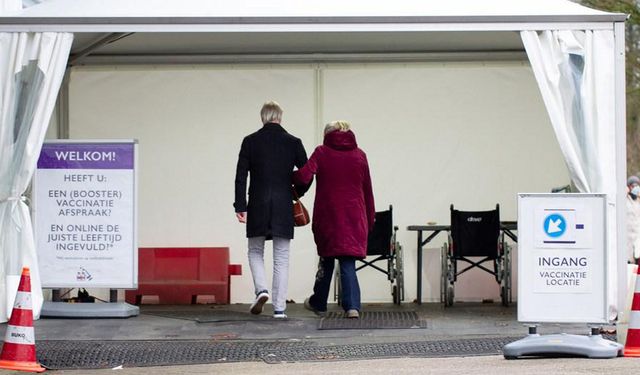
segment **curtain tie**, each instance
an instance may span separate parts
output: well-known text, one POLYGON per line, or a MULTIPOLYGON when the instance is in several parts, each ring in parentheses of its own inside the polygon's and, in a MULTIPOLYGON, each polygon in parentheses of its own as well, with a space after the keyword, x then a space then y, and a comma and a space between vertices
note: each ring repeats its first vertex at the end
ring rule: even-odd
POLYGON ((0 199, 0 203, 15 201, 19 201, 26 202, 28 198, 26 196, 22 195, 23 196, 11 196, 4 199, 0 199))

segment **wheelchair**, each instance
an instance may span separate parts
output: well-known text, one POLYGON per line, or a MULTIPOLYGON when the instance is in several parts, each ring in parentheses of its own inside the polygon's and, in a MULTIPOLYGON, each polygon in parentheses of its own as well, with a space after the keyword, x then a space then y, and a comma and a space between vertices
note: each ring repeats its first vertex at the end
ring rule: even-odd
POLYGON ((451 228, 447 242, 443 245, 441 257, 442 272, 441 277, 441 300, 446 308, 452 306, 454 301, 454 284, 459 276, 465 272, 475 267, 493 275, 499 286, 502 305, 507 306, 512 302, 511 293, 511 248, 505 240, 505 235, 500 228, 499 204, 494 211, 457 211, 451 204, 451 228), (485 268, 484 262, 493 262, 493 269, 485 268), (463 270, 458 270, 459 262, 466 266, 463 270))
MULTIPOLYGON (((394 304, 400 305, 405 298, 404 289, 403 254, 402 246, 398 243, 396 235, 398 227, 393 225, 392 215, 393 207, 390 205, 388 210, 375 213, 375 222, 373 230, 368 236, 367 251, 367 258, 360 260, 359 258, 356 263, 356 272, 366 267, 370 267, 386 275, 391 285, 391 293, 394 304), (385 269, 374 263, 386 261, 386 269, 385 269), (370 260, 368 259, 372 257, 376 257, 370 260)), ((334 278, 334 299, 341 305, 341 293, 339 267, 336 267, 334 278)))

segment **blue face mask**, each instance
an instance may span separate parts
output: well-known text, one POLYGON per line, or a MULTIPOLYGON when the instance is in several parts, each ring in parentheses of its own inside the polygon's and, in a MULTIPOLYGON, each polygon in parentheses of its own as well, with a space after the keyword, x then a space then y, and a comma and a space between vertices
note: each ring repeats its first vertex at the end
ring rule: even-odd
POLYGON ((636 185, 635 185, 630 192, 630 194, 635 195, 633 196, 638 197, 640 194, 640 186, 636 185))

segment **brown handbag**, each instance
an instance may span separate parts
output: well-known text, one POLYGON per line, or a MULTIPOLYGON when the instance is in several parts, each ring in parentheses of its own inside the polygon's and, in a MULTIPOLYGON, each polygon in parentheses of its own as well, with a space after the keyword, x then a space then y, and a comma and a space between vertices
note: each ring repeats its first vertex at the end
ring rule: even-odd
POLYGON ((300 200, 296 191, 294 187, 292 190, 294 199, 293 206, 293 210, 294 226, 304 226, 310 223, 310 217, 308 212, 300 200))

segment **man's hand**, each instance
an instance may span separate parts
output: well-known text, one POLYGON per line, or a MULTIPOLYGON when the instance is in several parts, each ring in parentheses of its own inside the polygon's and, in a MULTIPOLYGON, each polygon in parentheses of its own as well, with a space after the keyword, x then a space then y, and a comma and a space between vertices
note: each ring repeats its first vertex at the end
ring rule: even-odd
POLYGON ((242 223, 246 223, 247 212, 236 212, 236 216, 239 222, 242 223))

